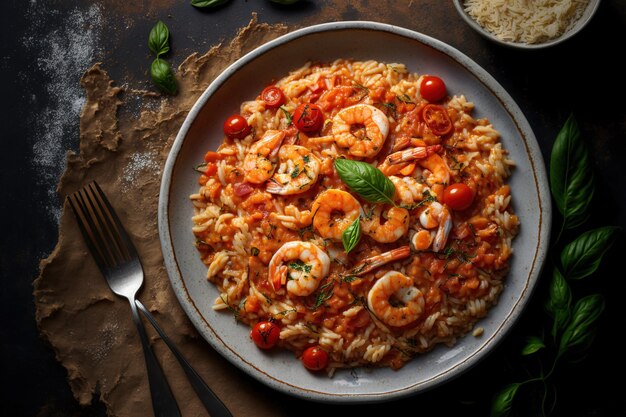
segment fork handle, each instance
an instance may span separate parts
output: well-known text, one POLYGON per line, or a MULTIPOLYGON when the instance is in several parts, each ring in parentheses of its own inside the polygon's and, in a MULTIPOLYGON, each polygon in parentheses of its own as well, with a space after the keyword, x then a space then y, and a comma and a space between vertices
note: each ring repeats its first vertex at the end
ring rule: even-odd
POLYGON ((211 417, 232 417, 232 415, 223 403, 207 385, 201 377, 188 362, 174 344, 160 327, 155 319, 146 307, 138 300, 135 301, 141 311, 153 326, 159 335, 169 348, 179 362, 185 373, 191 385, 211 417))
POLYGON ((155 417, 181 417, 177 404, 161 368, 154 353, 150 347, 144 325, 140 319, 137 307, 133 299, 130 299, 131 308, 133 319, 139 333, 141 341, 147 369, 153 409, 155 417))

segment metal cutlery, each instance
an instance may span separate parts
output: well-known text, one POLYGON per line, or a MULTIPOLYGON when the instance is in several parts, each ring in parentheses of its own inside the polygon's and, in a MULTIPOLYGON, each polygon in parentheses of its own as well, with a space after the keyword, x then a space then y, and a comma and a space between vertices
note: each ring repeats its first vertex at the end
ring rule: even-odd
POLYGON ((78 222, 82 234, 100 270, 114 293, 127 299, 130 303, 133 320, 140 336, 147 369, 153 408, 156 417, 181 417, 180 412, 164 374, 149 344, 146 332, 138 312, 140 309, 180 363, 193 388, 205 407, 212 417, 233 417, 221 401, 211 390, 178 350, 160 327, 154 318, 141 302, 136 299, 136 294, 142 285, 144 277, 143 268, 135 248, 111 205, 95 180, 67 198, 78 222))

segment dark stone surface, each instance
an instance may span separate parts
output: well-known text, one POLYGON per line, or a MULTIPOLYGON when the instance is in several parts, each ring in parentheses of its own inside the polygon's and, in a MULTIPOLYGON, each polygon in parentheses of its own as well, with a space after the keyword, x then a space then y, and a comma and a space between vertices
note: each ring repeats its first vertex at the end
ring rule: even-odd
MULTIPOLYGON (((266 0, 233 1, 214 11, 196 10, 185 1, 159 0, 148 3, 124 0, 27 2, 23 0, 5 0, 0 18, 0 63, 2 112, 0 118, 0 211, 1 314, 5 322, 0 326, 2 394, 0 408, 5 416, 103 416, 105 408, 97 403, 87 409, 78 407, 65 380, 65 371, 56 363, 52 350, 39 338, 34 317, 32 281, 37 274, 39 259, 50 253, 56 242, 57 227, 54 213, 61 204, 52 192, 62 168, 64 149, 78 148, 78 113, 65 124, 41 119, 50 115, 47 110, 66 106, 62 91, 48 88, 61 74, 67 86, 76 87, 84 69, 101 60, 113 79, 132 88, 152 89, 147 72, 151 59, 147 46, 147 33, 158 18, 166 21, 172 34, 169 60, 177 66, 190 52, 203 52, 219 41, 230 39, 256 10, 260 22, 284 22, 294 27, 337 20, 373 20, 396 24, 437 38, 464 52, 495 77, 519 104, 536 134, 547 163, 556 134, 570 113, 574 113, 591 152, 597 182, 592 216, 585 228, 607 225, 626 225, 625 169, 626 151, 626 114, 623 103, 626 67, 621 59, 626 31, 626 8, 621 0, 604 0, 592 22, 583 32, 560 46, 541 51, 522 51, 505 48, 484 40, 464 24, 449 1, 355 1, 307 0, 292 7, 275 5, 266 0), (51 57, 60 57, 67 42, 82 34, 89 34, 91 48, 84 62, 70 58, 51 61, 51 57), (41 163, 41 136, 47 123, 59 127, 56 146, 50 146, 51 162, 41 163), (75 16, 86 15, 90 7, 97 7, 97 20, 71 21, 75 16), (66 61, 74 66, 52 69, 54 65, 62 67, 66 61), (50 50, 51 46, 61 46, 59 51, 50 50)), ((559 393, 554 416, 601 416, 626 415, 626 403, 621 384, 610 383, 609 376, 621 377, 626 370, 623 348, 617 341, 626 325, 623 303, 626 286, 620 260, 626 246, 622 234, 596 274, 590 279, 572 284, 575 298, 593 292, 604 294, 607 308, 600 321, 596 341, 584 359, 574 364, 562 362, 552 380, 559 393)), ((492 393, 507 383, 525 378, 525 370, 536 371, 537 361, 522 358, 518 353, 527 335, 540 334, 547 320, 542 308, 548 277, 544 276, 532 303, 510 336, 491 356, 461 378, 427 393, 387 404, 343 407, 304 402, 284 395, 284 406, 290 415, 317 416, 327 413, 399 415, 404 409, 434 415, 487 415, 492 393)), ((528 400, 516 402, 519 415, 536 415, 528 400)), ((540 397, 542 393, 529 388, 524 394, 540 397)), ((77 52, 75 43, 66 51, 77 52)))

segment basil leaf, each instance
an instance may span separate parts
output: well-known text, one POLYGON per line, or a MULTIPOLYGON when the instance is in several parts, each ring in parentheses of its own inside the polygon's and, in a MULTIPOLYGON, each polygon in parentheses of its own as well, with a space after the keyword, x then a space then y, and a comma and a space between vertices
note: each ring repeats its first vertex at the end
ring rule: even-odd
POLYGON ((167 53, 170 49, 169 44, 169 31, 166 25, 160 20, 151 30, 149 35, 148 44, 150 51, 154 53, 158 57, 163 54, 167 53))
POLYGON ((553 318, 552 335, 555 339, 557 334, 563 330, 569 321, 570 315, 570 308, 572 296, 570 288, 566 280, 558 269, 554 267, 549 292, 549 297, 545 307, 547 311, 553 318))
POLYGON ((343 182, 353 191, 367 201, 377 203, 387 203, 395 205, 392 199, 395 192, 395 186, 381 171, 367 163, 363 162, 345 159, 336 159, 334 163, 335 168, 343 182))
POLYGON ((161 59, 157 58, 152 62, 151 69, 151 77, 154 83, 163 91, 170 94, 175 94, 177 91, 177 84, 171 69, 168 63, 161 59))
POLYGON ((569 279, 581 279, 590 275, 595 272, 599 265, 605 252, 609 249, 615 240, 616 234, 619 229, 616 227, 607 226, 588 231, 584 233, 572 242, 565 246, 561 254, 561 261, 565 276, 569 279))
POLYGON ((361 236, 360 223, 360 218, 357 217, 351 225, 346 228, 342 234, 342 241, 345 252, 348 253, 357 245, 359 241, 361 236))
POLYGON ((604 299, 599 293, 581 298, 575 305, 572 311, 572 319, 563 333, 559 346, 559 354, 571 349, 576 348, 583 350, 587 348, 591 343, 595 334, 595 329, 593 326, 604 309, 604 299))
POLYGON ((200 8, 212 8, 226 3, 230 0, 191 0, 190 4, 195 7, 200 8))
POLYGON ((490 416, 493 417, 504 417, 509 416, 512 408, 512 404, 517 391, 521 385, 520 383, 513 383, 508 385, 503 389, 495 396, 493 400, 492 405, 490 416))
POLYGON ((526 344, 522 350, 521 354, 525 356, 525 355, 529 355, 534 353, 545 347, 545 345, 542 339, 536 336, 531 336, 527 338, 526 344))
POLYGON ((290 5, 298 2, 301 0, 270 0, 271 2, 283 5, 290 5))
POLYGON ((584 143, 581 139, 577 122, 572 115, 568 119, 556 138, 551 154, 550 177, 551 190, 557 207, 564 219, 564 229, 570 229, 581 225, 589 215, 589 208, 594 192, 593 174, 588 152, 584 143))

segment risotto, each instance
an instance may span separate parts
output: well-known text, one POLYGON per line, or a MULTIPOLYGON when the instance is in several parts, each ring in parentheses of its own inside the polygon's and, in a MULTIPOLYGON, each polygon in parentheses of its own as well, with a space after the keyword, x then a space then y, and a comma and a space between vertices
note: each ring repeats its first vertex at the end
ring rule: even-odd
POLYGON ((441 343, 449 346, 472 329, 477 320, 486 315, 501 291, 519 222, 510 205, 510 188, 505 182, 514 164, 500 144, 500 136, 487 119, 472 118, 473 104, 462 95, 449 96, 442 78, 411 73, 402 64, 340 60, 328 64, 307 63, 241 105, 240 113, 225 120, 225 138, 217 150, 208 150, 199 170, 199 192, 190 196, 195 209, 192 228, 201 258, 207 266, 207 278, 220 292, 212 307, 252 327, 251 336, 260 348, 282 347, 294 351, 307 368, 315 370, 363 366, 387 366, 397 370, 410 359, 441 343))

